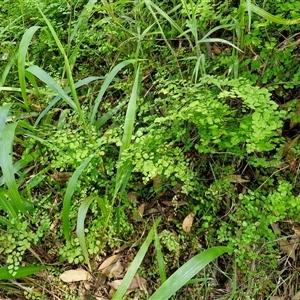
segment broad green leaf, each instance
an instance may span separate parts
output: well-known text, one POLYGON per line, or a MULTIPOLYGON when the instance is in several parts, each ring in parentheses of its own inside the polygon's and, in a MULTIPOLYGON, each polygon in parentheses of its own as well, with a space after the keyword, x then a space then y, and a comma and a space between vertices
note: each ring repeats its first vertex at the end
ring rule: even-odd
POLYGON ((95 197, 95 198, 97 201, 99 207, 100 207, 102 214, 104 218, 105 220, 108 215, 108 212, 107 207, 104 200, 103 199, 99 197, 95 197))
POLYGON ((280 24, 287 25, 292 25, 299 24, 300 22, 300 18, 298 19, 283 19, 275 16, 269 13, 257 6, 251 3, 248 3, 248 0, 246 5, 246 3, 243 4, 244 6, 247 5, 247 9, 250 10, 255 13, 269 21, 280 24))
MULTIPOLYGON (((37 126, 40 121, 50 110, 62 97, 59 95, 55 97, 41 113, 39 117, 37 119, 34 125, 37 126)), ((83 79, 75 83, 75 87, 76 89, 81 87, 94 81, 101 79, 103 77, 90 76, 88 77, 83 79)), ((65 94, 69 94, 71 90, 70 89, 68 86, 66 89, 64 89, 65 94)))
POLYGON ((76 36, 78 31, 83 27, 84 29, 84 26, 81 26, 87 23, 93 11, 94 5, 96 4, 97 0, 89 0, 87 4, 85 6, 77 20, 75 28, 74 28, 70 38, 71 43, 73 41, 75 36, 76 36))
POLYGON ((130 59, 120 63, 116 66, 107 74, 96 99, 95 102, 92 114, 90 119, 90 123, 93 124, 95 120, 95 116, 96 116, 100 103, 107 89, 112 81, 120 70, 124 68, 126 66, 130 64, 136 63, 136 60, 134 59, 130 59))
MULTIPOLYGON (((54 96, 58 93, 48 92, 50 91, 39 90, 37 94, 36 90, 30 89, 26 89, 26 92, 31 94, 35 94, 51 96, 54 96)), ((0 91, 19 92, 17 93, 21 92, 21 89, 16 87, 1 87, 0 85, 0 91)))
POLYGON ((48 74, 42 69, 39 67, 34 65, 27 68, 28 73, 29 72, 38 78, 42 81, 52 90, 56 93, 63 99, 64 99, 66 103, 70 106, 77 112, 77 108, 74 102, 65 92, 57 82, 48 74))
POLYGON ((11 106, 11 104, 5 104, 1 107, 0 108, 0 132, 4 129, 7 121, 8 115, 9 110, 11 106))
POLYGON ((251 19, 252 15, 251 6, 251 0, 247 0, 246 3, 247 10, 248 14, 248 29, 250 32, 251 24, 251 19))
POLYGON ((219 38, 204 38, 206 39, 202 39, 197 43, 223 43, 228 45, 238 50, 239 51, 244 52, 232 43, 226 40, 219 38))
MULTIPOLYGON (((154 228, 152 228, 149 233, 146 239, 139 250, 124 277, 121 284, 116 292, 113 297, 112 300, 118 300, 122 299, 134 277, 143 260, 150 245, 153 239, 154 235, 154 228)), ((157 227, 161 219, 154 221, 157 227)), ((155 298, 158 299, 164 299, 162 298, 155 298)))
POLYGON ((95 122, 94 124, 97 129, 101 128, 108 120, 112 118, 112 116, 118 112, 125 104, 126 103, 121 103, 106 113, 96 121, 95 122))
POLYGON ((0 84, 0 88, 1 86, 2 88, 5 83, 7 76, 9 73, 11 68, 15 62, 15 61, 17 57, 17 55, 15 54, 13 55, 11 55, 11 56, 8 61, 8 62, 5 67, 2 73, 0 84))
POLYGON ((99 206, 102 212, 104 219, 107 217, 107 208, 103 200, 99 197, 92 196, 85 199, 80 206, 78 212, 77 222, 76 233, 86 262, 91 272, 91 268, 90 264, 88 251, 86 246, 84 228, 84 224, 87 212, 89 207, 93 200, 97 200, 99 206))
MULTIPOLYGON (((122 145, 120 148, 119 157, 118 161, 120 162, 122 158, 123 153, 130 147, 133 131, 135 119, 136 110, 136 106, 137 100, 139 96, 139 92, 140 70, 140 66, 138 66, 134 82, 130 99, 128 105, 126 113, 124 127, 124 131, 122 139, 122 145)), ((122 185, 124 181, 125 181, 129 178, 130 174, 127 170, 131 170, 130 162, 125 162, 122 166, 118 168, 116 178, 116 184, 114 196, 115 197, 122 185)))
POLYGON ((17 219, 18 214, 17 213, 12 205, 10 201, 9 202, 5 195, 6 194, 4 189, 1 189, 0 192, 0 206, 8 215, 10 220, 11 219, 17 219))
POLYGON ((29 107, 27 99, 26 89, 25 72, 25 64, 27 51, 30 43, 34 34, 40 27, 38 26, 32 26, 25 32, 20 43, 18 54, 18 72, 21 91, 24 102, 26 108, 29 109, 29 107))
POLYGON ((7 226, 7 228, 11 227, 11 225, 12 225, 10 220, 4 217, 0 216, 0 223, 6 226, 7 226))
POLYGON ((14 123, 6 124, 4 128, 0 132, 0 164, 5 182, 8 188, 8 193, 11 199, 13 207, 18 210, 27 215, 28 215, 22 202, 18 190, 17 184, 14 175, 14 170, 12 158, 12 151, 15 132, 16 127, 18 123, 16 122, 14 123))
POLYGON ((184 285, 203 268, 215 259, 221 255, 232 250, 230 247, 218 246, 220 247, 213 247, 197 255, 192 258, 182 266, 164 282, 148 300, 153 300, 162 299, 167 300, 172 296, 184 285))
POLYGON ((158 264, 160 277, 161 283, 164 283, 166 280, 166 272, 164 259, 162 251, 162 248, 158 234, 156 225, 154 223, 153 229, 154 227, 154 244, 156 253, 157 263, 158 264))
POLYGON ((36 81, 36 79, 34 75, 26 70, 25 71, 25 75, 30 82, 34 88, 36 94, 38 95, 42 94, 40 92, 40 90, 36 81))
POLYGON ((178 26, 176 22, 166 13, 162 10, 150 0, 145 0, 145 3, 148 9, 151 13, 155 20, 160 30, 160 34, 161 34, 165 42, 172 54, 178 66, 178 70, 182 77, 182 73, 177 59, 177 55, 172 47, 169 42, 166 36, 162 25, 157 17, 155 11, 154 13, 153 8, 162 16, 175 28, 181 33, 184 34, 184 35, 186 39, 189 43, 191 48, 193 49, 193 46, 190 40, 188 35, 185 34, 182 30, 180 26, 178 26))
MULTIPOLYGON (((66 53, 63 46, 58 37, 52 25, 40 8, 38 3, 39 2, 35 1, 35 4, 46 23, 56 43, 58 48, 62 55, 64 59, 65 64, 65 68, 70 89, 74 102, 72 101, 76 108, 75 110, 77 111, 81 120, 84 125, 86 131, 89 132, 83 112, 81 108, 77 93, 75 87, 71 69, 67 54, 66 53)), ((61 89, 63 92, 62 88, 61 89)))
POLYGON ((70 239, 70 223, 69 216, 71 204, 71 199, 76 187, 77 182, 79 177, 92 158, 94 156, 89 156, 91 157, 86 158, 84 162, 77 168, 70 179, 68 183, 63 202, 62 217, 63 229, 64 235, 67 241, 71 240, 70 239))
POLYGON ((128 105, 125 118, 124 128, 124 132, 122 140, 122 145, 120 149, 120 155, 122 155, 122 151, 123 152, 128 149, 131 143, 135 119, 136 110, 136 106, 137 100, 139 96, 139 90, 140 70, 140 66, 138 66, 134 82, 130 99, 128 105))
POLYGON ((145 4, 149 7, 149 6, 153 7, 156 11, 170 23, 181 35, 185 35, 187 37, 188 41, 189 39, 189 37, 184 34, 183 30, 182 29, 169 15, 158 6, 152 1, 148 0, 145 0, 145 4))
MULTIPOLYGON (((14 162, 13 169, 13 173, 15 174, 20 170, 26 166, 30 161, 34 158, 30 157, 26 159, 21 159, 15 163, 14 162)), ((4 185, 5 184, 5 180, 3 176, 3 174, 0 178, 0 186, 4 185)))
POLYGON ((0 280, 14 279, 26 277, 30 275, 32 275, 42 270, 46 269, 46 266, 29 266, 25 267, 20 267, 18 268, 20 269, 16 270, 16 274, 15 276, 11 276, 13 275, 9 273, 9 271, 8 267, 4 267, 0 268, 0 280))
POLYGON ((208 38, 210 35, 220 29, 228 28, 233 27, 231 28, 236 28, 237 25, 235 23, 231 23, 231 24, 220 25, 213 28, 204 35, 203 38, 204 39, 208 38))
POLYGON ((87 212, 88 209, 90 205, 95 198, 91 196, 84 200, 80 206, 78 211, 77 222, 76 232, 84 257, 90 271, 91 271, 91 267, 89 259, 89 256, 85 241, 84 224, 87 212))

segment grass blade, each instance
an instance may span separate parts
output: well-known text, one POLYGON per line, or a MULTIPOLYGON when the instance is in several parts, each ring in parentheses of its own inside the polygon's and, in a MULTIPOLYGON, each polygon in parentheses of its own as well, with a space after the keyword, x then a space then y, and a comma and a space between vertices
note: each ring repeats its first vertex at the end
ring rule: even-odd
POLYGON ((2 224, 6 226, 7 226, 7 228, 11 227, 11 221, 4 217, 0 216, 0 224, 2 224))
POLYGON ((67 54, 66 53, 63 46, 60 41, 53 27, 50 22, 40 8, 36 0, 35 3, 39 11, 46 23, 56 43, 59 50, 62 54, 64 59, 65 64, 65 68, 67 76, 68 82, 70 88, 71 94, 74 100, 74 102, 72 101, 75 105, 76 106, 76 110, 78 113, 81 120, 84 125, 86 131, 89 132, 83 112, 81 108, 80 104, 76 90, 74 83, 74 82, 70 65, 67 54))
MULTIPOLYGON (((147 251, 153 239, 154 235, 154 228, 152 228, 149 233, 146 239, 139 250, 129 268, 126 273, 126 274, 123 279, 122 282, 117 291, 114 295, 112 299, 113 300, 118 300, 122 299, 134 277, 146 254, 147 251)), ((155 221, 155 226, 159 226, 158 225, 160 221, 160 217, 159 219, 155 221)), ((158 299, 164 299, 162 298, 155 298, 158 299)))
MULTIPOLYGON (((130 99, 128 105, 126 113, 125 121, 124 126, 124 132, 122 140, 122 145, 120 149, 119 157, 118 161, 120 162, 124 151, 130 147, 133 132, 136 110, 136 103, 139 96, 139 92, 140 70, 140 66, 138 66, 134 82, 130 99)), ((124 181, 128 178, 130 174, 128 174, 128 169, 131 169, 127 161, 122 166, 118 168, 116 178, 116 185, 115 189, 114 198, 120 189, 124 181)))
POLYGON ((87 212, 89 207, 93 200, 97 200, 99 206, 103 215, 104 219, 107 217, 107 208, 104 201, 99 197, 92 196, 87 198, 86 198, 80 206, 78 212, 77 222, 76 233, 86 262, 88 266, 90 271, 91 271, 91 266, 90 264, 88 251, 86 246, 84 228, 84 224, 87 212))
POLYGON ((154 8, 157 12, 171 24, 180 34, 185 36, 191 45, 191 43, 189 37, 184 33, 182 29, 169 15, 153 2, 149 0, 145 0, 145 2, 146 6, 154 8))
POLYGON ((197 43, 223 43, 228 45, 236 49, 241 52, 244 52, 232 43, 226 40, 219 38, 204 38, 206 39, 202 39, 197 43))
POLYGON ((8 62, 5 67, 2 73, 0 84, 0 88, 1 86, 2 88, 5 83, 7 76, 17 57, 17 55, 15 54, 13 55, 9 58, 8 62))
POLYGON ((231 28, 235 28, 238 26, 234 23, 230 23, 232 24, 226 24, 217 26, 212 29, 203 36, 203 39, 206 39, 207 38, 213 33, 220 29, 228 28, 233 27, 231 28))
POLYGON ((13 279, 22 278, 36 273, 42 270, 46 269, 46 266, 29 266, 25 267, 19 267, 19 269, 14 272, 16 272, 15 276, 11 276, 13 275, 9 273, 9 269, 6 267, 4 267, 0 268, 0 280, 13 279))
POLYGON ((154 223, 154 244, 156 252, 157 261, 159 269, 160 279, 161 279, 161 283, 164 283, 166 280, 166 272, 164 260, 163 254, 161 250, 162 248, 159 238, 156 225, 154 223))
POLYGON ((26 70, 25 69, 25 74, 27 78, 30 82, 34 88, 35 91, 37 95, 40 95, 40 90, 36 81, 36 79, 34 75, 26 70))
POLYGON ((12 204, 14 208, 18 210, 27 215, 28 215, 19 195, 18 189, 14 175, 14 170, 12 158, 13 143, 15 134, 15 130, 17 126, 18 122, 7 124, 5 124, 10 105, 5 105, 0 108, 0 165, 4 179, 8 188, 8 193, 11 199, 12 204))
POLYGON ((136 63, 136 60, 134 59, 130 59, 125 61, 124 61, 115 66, 107 75, 102 85, 98 95, 95 102, 92 114, 90 119, 90 123, 92 124, 94 123, 96 114, 101 101, 108 87, 112 81, 115 77, 118 72, 126 66, 130 64, 136 63))
MULTIPOLYGON (((37 126, 40 121, 50 110, 62 97, 59 95, 57 95, 48 105, 41 113, 37 119, 34 125, 35 126, 37 126)), ((90 76, 88 77, 83 79, 75 83, 75 85, 74 85, 76 89, 81 87, 94 81, 101 79, 103 77, 90 76)), ((70 93, 71 90, 68 86, 65 90, 64 88, 65 95, 66 94, 70 93)))
POLYGON ((27 69, 28 72, 32 74, 38 78, 42 81, 49 86, 49 88, 59 95, 62 99, 64 99, 66 103, 70 106, 76 111, 77 111, 77 107, 74 102, 57 83, 51 76, 47 74, 44 70, 37 66, 33 65, 28 68, 27 69))
POLYGON ((248 3, 248 0, 246 5, 246 3, 243 4, 244 6, 247 5, 247 9, 250 10, 255 13, 269 21, 280 24, 285 25, 292 25, 299 24, 300 22, 300 18, 298 19, 283 19, 275 16, 269 13, 257 6, 251 3, 248 3))
POLYGON ((7 120, 8 113, 11 106, 11 104, 4 104, 0 109, 0 132, 4 129, 6 124, 7 120))
POLYGON ((1 189, 0 194, 0 207, 6 212, 10 219, 16 219, 17 221, 17 213, 14 208, 11 204, 10 201, 7 200, 5 194, 5 190, 3 189, 1 189))
POLYGON ((77 223, 76 232, 80 245, 82 251, 86 262, 90 271, 91 271, 91 267, 89 259, 89 257, 85 241, 84 224, 87 212, 88 209, 90 205, 95 198, 96 197, 89 197, 83 201, 79 208, 78 212, 77 223))
MULTIPOLYGON (((21 92, 21 89, 16 87, 1 87, 0 85, 0 91, 18 92, 21 92)), ((55 96, 56 94, 55 92, 55 94, 52 92, 45 91, 41 90, 40 89, 38 94, 40 95, 55 96)), ((32 94, 37 94, 36 90, 28 89, 26 89, 26 92, 32 94)))
POLYGON ((94 123, 95 127, 98 129, 104 125, 108 120, 112 118, 112 116, 118 112, 125 104, 126 103, 121 103, 106 113, 101 117, 94 123))
POLYGON ((70 239, 70 225, 69 216, 71 204, 71 200, 73 193, 74 193, 77 182, 80 175, 88 164, 92 158, 94 156, 90 156, 76 169, 69 181, 67 187, 63 202, 62 217, 63 228, 63 232, 66 239, 68 242, 70 239))
POLYGON ((11 152, 12 154, 12 148, 14 139, 14 135, 17 123, 10 123, 12 124, 7 124, 0 134, 1 138, 0 143, 0 164, 2 171, 4 179, 6 183, 11 200, 15 208, 19 210, 24 213, 27 213, 22 203, 21 198, 19 194, 18 189, 14 175, 12 157, 11 152))
MULTIPOLYGON (((136 104, 139 93, 140 70, 140 66, 138 65, 137 69, 130 99, 127 108, 124 126, 124 131, 122 139, 122 145, 120 148, 118 161, 117 163, 121 162, 123 152, 129 148, 131 141, 133 130, 135 118, 136 108, 136 104)), ((131 172, 133 168, 130 161, 122 162, 122 165, 117 169, 115 189, 113 196, 112 204, 106 219, 106 223, 103 230, 106 230, 109 220, 113 210, 116 197, 118 193, 122 186, 125 187, 129 179, 131 172)))
POLYGON ((221 255, 232 250, 230 247, 218 246, 220 247, 213 247, 197 255, 192 258, 186 263, 181 267, 164 282, 148 300, 153 300, 162 299, 167 300, 173 295, 194 276, 209 263, 221 255))
POLYGON ((88 22, 88 20, 90 17, 93 11, 94 5, 96 4, 97 0, 89 0, 87 4, 86 4, 79 17, 78 18, 77 23, 72 33, 70 38, 70 42, 72 42, 76 36, 78 31, 83 28, 85 28, 85 26, 88 22))
POLYGON ((27 30, 24 34, 20 43, 18 54, 18 72, 21 91, 25 106, 27 110, 29 109, 29 105, 27 99, 26 89, 25 70, 25 63, 27 51, 30 43, 34 34, 40 27, 38 26, 33 26, 27 30))
MULTIPOLYGON (((19 170, 20 170, 26 166, 31 160, 32 162, 32 158, 27 158, 29 159, 21 159, 15 163, 14 163, 13 167, 13 171, 15 175, 19 170)), ((3 176, 1 176, 0 179, 0 186, 4 185, 5 184, 5 180, 3 176)))
POLYGON ((246 3, 247 10, 248 14, 248 29, 250 32, 251 24, 251 19, 252 15, 251 6, 251 0, 247 0, 246 3))

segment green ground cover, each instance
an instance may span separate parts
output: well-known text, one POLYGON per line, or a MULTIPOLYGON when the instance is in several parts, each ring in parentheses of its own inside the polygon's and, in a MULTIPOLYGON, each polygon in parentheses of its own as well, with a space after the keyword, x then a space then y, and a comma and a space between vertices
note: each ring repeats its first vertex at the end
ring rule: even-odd
POLYGON ((300 5, 297 1, 203 0, 160 1, 142 0, 99 1, 19 0, 12 6, 9 1, 1 0, 1 33, 0 124, 0 299, 162 299, 271 299, 299 299, 300 178, 300 92, 299 43, 300 5))

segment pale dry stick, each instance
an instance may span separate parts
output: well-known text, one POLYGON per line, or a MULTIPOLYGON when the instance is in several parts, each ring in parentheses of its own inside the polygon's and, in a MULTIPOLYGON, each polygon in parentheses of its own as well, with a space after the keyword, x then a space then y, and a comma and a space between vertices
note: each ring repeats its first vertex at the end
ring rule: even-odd
POLYGON ((20 283, 19 283, 14 279, 10 279, 9 281, 13 284, 17 286, 23 290, 25 290, 25 291, 30 293, 31 291, 32 293, 33 287, 29 287, 31 288, 25 286, 20 283))
MULTIPOLYGON (((32 285, 37 285, 39 287, 44 291, 48 292, 51 296, 58 300, 61 300, 61 298, 60 298, 54 294, 52 287, 53 287, 53 284, 51 286, 51 291, 44 286, 41 285, 35 280, 33 278, 27 277, 26 279, 26 283, 30 283, 32 285)), ((63 293, 65 293, 65 291, 61 288, 57 286, 54 287, 59 290, 63 293)), ((47 282, 47 283, 51 284, 52 282, 49 281, 49 277, 46 278, 47 282)))
POLYGON ((268 87, 276 85, 282 85, 289 84, 296 85, 300 85, 300 81, 290 81, 288 82, 279 82, 267 84, 266 87, 268 87))
POLYGON ((277 242, 291 238, 292 239, 297 239, 298 237, 298 235, 296 234, 292 234, 294 235, 290 235, 278 238, 274 240, 270 241, 264 243, 256 253, 256 254, 260 254, 264 247, 268 244, 272 243, 277 242))
MULTIPOLYGON (((300 39, 292 43, 288 44, 288 41, 294 37, 300 34, 300 33, 296 33, 290 37, 286 38, 283 42, 278 45, 277 47, 280 51, 284 51, 285 49, 286 48, 292 46, 296 46, 300 44, 300 39)), ((270 51, 266 59, 266 63, 265 61, 263 69, 262 71, 261 76, 262 77, 264 76, 267 65, 268 62, 271 55, 272 55, 273 51, 270 51)), ((275 84, 279 84, 281 83, 277 83, 275 84)))
POLYGON ((277 173, 281 171, 290 167, 289 165, 286 166, 272 173, 269 177, 269 178, 264 181, 258 188, 259 189, 272 177, 277 173))
POLYGON ((277 48, 282 51, 286 48, 292 46, 298 46, 296 45, 300 44, 300 39, 299 39, 296 41, 289 44, 288 45, 288 41, 297 36, 300 35, 300 33, 297 33, 295 34, 290 37, 285 38, 285 40, 278 45, 277 48))
POLYGON ((300 172, 300 161, 297 168, 296 175, 294 180, 294 184, 295 186, 297 181, 299 170, 300 172))
MULTIPOLYGON (((282 240, 284 240, 288 238, 296 238, 299 236, 295 235, 288 235, 290 236, 281 237, 274 240, 273 241, 265 242, 256 253, 257 254, 259 255, 266 245, 271 243, 278 242, 282 240)), ((251 265, 251 271, 254 271, 255 269, 255 267, 256 259, 253 259, 251 265)), ((248 290, 250 287, 250 283, 248 280, 248 290)))
POLYGON ((146 92, 143 97, 143 98, 147 97, 147 96, 153 88, 155 85, 156 84, 152 84, 152 85, 146 92))

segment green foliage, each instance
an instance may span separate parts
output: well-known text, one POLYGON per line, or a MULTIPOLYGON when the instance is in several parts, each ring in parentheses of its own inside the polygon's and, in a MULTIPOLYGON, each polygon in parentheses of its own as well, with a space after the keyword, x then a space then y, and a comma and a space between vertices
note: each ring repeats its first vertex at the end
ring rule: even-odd
POLYGON ((267 252, 272 262, 272 267, 276 267, 276 233, 272 231, 270 226, 274 223, 288 219, 299 220, 296 208, 299 202, 299 196, 292 195, 292 185, 285 181, 280 181, 276 190, 267 193, 261 190, 251 191, 245 194, 240 194, 239 199, 235 205, 234 212, 230 214, 230 222, 221 222, 221 226, 217 232, 219 242, 227 241, 234 246, 237 257, 236 261, 241 269, 246 273, 253 258, 258 261, 267 259, 267 255, 261 255, 261 251, 267 252), (258 246, 263 248, 256 248, 258 246))
MULTIPOLYGON (((192 189, 190 185, 195 175, 190 168, 189 160, 184 156, 194 147, 200 154, 215 153, 226 151, 242 158, 248 155, 275 149, 280 140, 276 130, 282 127, 285 112, 278 110, 278 106, 270 99, 270 95, 267 90, 252 86, 246 79, 230 80, 219 77, 203 76, 198 84, 192 84, 183 80, 158 80, 156 84, 157 88, 157 96, 154 101, 155 105, 159 107, 158 115, 164 114, 160 117, 144 116, 144 122, 152 122, 147 129, 142 127, 136 131, 135 142, 130 150, 130 154, 134 163, 134 171, 143 173, 145 183, 158 174, 175 181, 179 180, 185 183, 186 192, 192 189)), ((146 107, 141 110, 147 112, 150 103, 145 102, 146 107)))
MULTIPOLYGON (((276 280, 271 275, 276 276, 280 251, 276 241, 278 233, 273 231, 274 224, 288 220, 299 222, 297 211, 299 200, 299 118, 297 86, 300 72, 298 58, 299 4, 294 1, 218 1, 208 0, 186 1, 76 1, 22 0, 12 7, 4 0, 0 14, 3 20, 0 28, 1 48, 1 72, 0 89, 3 105, 0 109, 0 185, 0 266, 0 278, 18 278, 33 273, 37 268, 22 266, 36 265, 34 257, 41 241, 45 241, 42 253, 49 252, 50 263, 67 261, 68 265, 86 263, 93 274, 98 268, 97 256, 105 257, 129 241, 131 245, 139 240, 142 226, 150 222, 154 212, 162 215, 163 224, 154 226, 131 264, 115 298, 121 299, 139 267, 143 277, 151 277, 150 290, 157 290, 150 298, 168 299, 213 259, 230 249, 216 246, 229 244, 234 248, 235 259, 227 257, 219 264, 220 276, 235 277, 240 290, 244 290, 243 281, 248 280, 249 295, 241 291, 242 298, 267 297, 276 280), (189 234, 182 230, 183 217, 192 212, 196 215, 189 234), (132 190, 135 194, 134 200, 127 196, 132 190), (153 239, 154 247, 147 253, 153 239), (208 250, 198 254, 200 248, 208 250)), ((210 292, 211 282, 195 293, 186 293, 190 286, 183 288, 182 299, 200 297, 210 292)), ((43 293, 28 292, 27 297, 45 297, 43 293)), ((72 299, 74 292, 54 297, 72 299)), ((215 273, 206 267, 205 276, 215 273)), ((190 281, 196 283, 207 278, 190 281)))
POLYGON ((24 258, 26 251, 33 245, 37 245, 46 232, 49 230, 50 224, 48 217, 36 224, 38 227, 35 233, 31 228, 28 221, 23 221, 17 231, 15 230, 14 225, 15 223, 19 224, 19 222, 22 218, 21 214, 18 219, 14 222, 12 221, 11 227, 5 233, 0 236, 0 254, 6 255, 6 263, 9 274, 13 277, 18 276, 18 271, 24 258))
MULTIPOLYGON (((195 275, 207 265, 212 261, 221 255, 227 252, 231 252, 233 250, 228 247, 215 247, 206 250, 190 259, 189 261, 184 264, 161 285, 156 291, 149 299, 169 299, 173 295, 195 275)), ((157 219, 153 227, 148 234, 147 238, 143 243, 140 249, 136 255, 127 272, 122 282, 117 291, 114 295, 112 299, 118 299, 122 298, 136 273, 151 243, 154 238, 156 228, 160 221, 161 220, 157 219)))
POLYGON ((159 237, 161 245, 166 247, 169 252, 171 252, 171 257, 172 255, 173 260, 175 260, 179 257, 180 251, 180 246, 178 241, 172 232, 165 230, 159 234, 159 237))

